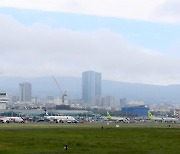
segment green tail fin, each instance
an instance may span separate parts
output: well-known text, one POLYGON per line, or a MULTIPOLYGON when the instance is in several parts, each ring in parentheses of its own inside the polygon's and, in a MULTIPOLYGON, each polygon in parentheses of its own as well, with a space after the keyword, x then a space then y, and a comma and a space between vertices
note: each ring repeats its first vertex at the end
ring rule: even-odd
POLYGON ((149 119, 151 119, 152 121, 153 117, 153 116, 150 111, 148 111, 148 115, 149 119))
POLYGON ((111 116, 107 110, 107 119, 111 119, 111 116))

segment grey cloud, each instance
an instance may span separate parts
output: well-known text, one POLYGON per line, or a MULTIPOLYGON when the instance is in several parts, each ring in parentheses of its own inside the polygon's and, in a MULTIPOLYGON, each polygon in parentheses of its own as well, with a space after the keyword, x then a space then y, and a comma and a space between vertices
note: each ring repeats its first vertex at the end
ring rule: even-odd
POLYGON ((159 20, 164 21, 162 20, 166 21, 170 21, 170 22, 179 24, 180 22, 180 1, 178 0, 165 0, 164 3, 163 3, 157 7, 155 8, 153 13, 154 17, 157 21, 159 20))
POLYGON ((161 5, 162 9, 160 10, 164 11, 162 12, 169 15, 173 15, 180 16, 180 8, 179 10, 180 6, 180 1, 178 0, 169 0, 171 1, 167 0, 166 0, 162 6, 161 5))
POLYGON ((29 27, 22 26, 10 17, 0 16, 2 23, 0 26, 0 43, 0 65, 3 75, 14 76, 31 76, 56 75, 62 76, 64 75, 81 76, 81 72, 87 70, 93 70, 102 72, 103 76, 103 79, 107 79, 131 82, 162 84, 180 83, 180 60, 178 59, 168 57, 150 50, 130 45, 128 43, 124 42, 122 37, 106 29, 102 29, 91 33, 79 32, 66 29, 53 29, 40 25, 36 25, 29 27))

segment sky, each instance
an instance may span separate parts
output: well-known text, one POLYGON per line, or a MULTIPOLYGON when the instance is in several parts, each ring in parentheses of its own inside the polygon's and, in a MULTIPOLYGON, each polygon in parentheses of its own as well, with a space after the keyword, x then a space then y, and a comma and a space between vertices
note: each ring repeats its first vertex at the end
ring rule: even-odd
POLYGON ((180 84, 180 1, 176 0, 97 0, 4 0, 0 0, 0 76, 11 77, 19 76, 24 77, 59 76, 74 76, 81 77, 82 72, 90 70, 102 73, 102 79, 134 83, 139 83, 163 85, 180 84))

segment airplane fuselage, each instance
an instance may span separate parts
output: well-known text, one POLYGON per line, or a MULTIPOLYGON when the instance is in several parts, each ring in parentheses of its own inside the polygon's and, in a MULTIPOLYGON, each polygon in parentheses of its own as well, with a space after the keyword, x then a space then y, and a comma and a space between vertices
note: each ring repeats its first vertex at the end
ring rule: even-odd
POLYGON ((14 122, 17 123, 22 123, 25 121, 20 117, 0 117, 0 121, 4 123, 14 122))
POLYGON ((62 122, 72 123, 70 122, 75 122, 76 120, 74 117, 70 116, 45 116, 45 119, 49 120, 50 122, 54 122, 53 121, 58 123, 60 122, 64 123, 62 122))

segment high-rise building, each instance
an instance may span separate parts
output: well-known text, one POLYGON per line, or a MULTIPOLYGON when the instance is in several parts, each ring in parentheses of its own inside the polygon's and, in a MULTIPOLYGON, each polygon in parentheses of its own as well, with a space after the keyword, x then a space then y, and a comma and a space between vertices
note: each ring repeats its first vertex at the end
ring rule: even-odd
POLYGON ((101 95, 101 73, 99 73, 92 71, 87 71, 82 73, 82 98, 83 102, 88 103, 90 103, 95 100, 96 97, 100 97, 101 95))
POLYGON ((19 94, 19 101, 26 102, 27 102, 31 101, 32 95, 31 83, 25 82, 21 83, 19 85, 20 96, 19 94))
POLYGON ((95 94, 96 98, 97 96, 100 97, 101 95, 101 73, 95 73, 95 94))
POLYGON ((112 96, 105 96, 107 97, 103 97, 102 102, 103 107, 109 107, 114 108, 115 106, 115 98, 112 96))
POLYGON ((126 98, 121 98, 120 101, 120 107, 124 107, 127 106, 127 102, 126 98))

